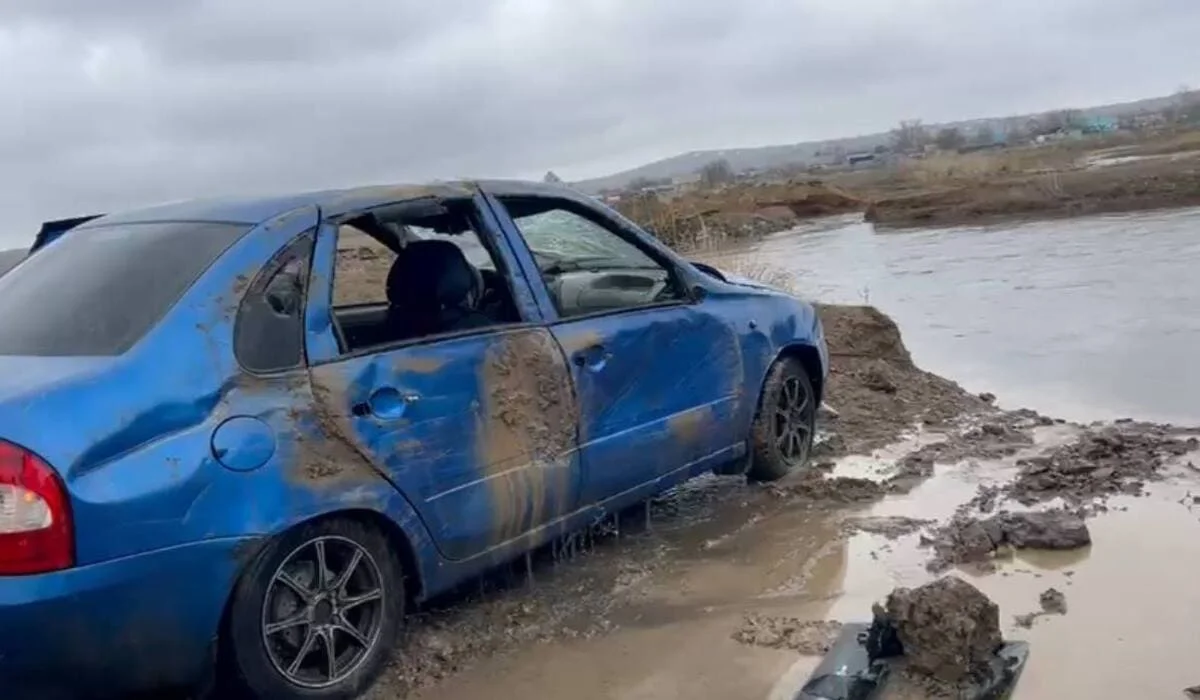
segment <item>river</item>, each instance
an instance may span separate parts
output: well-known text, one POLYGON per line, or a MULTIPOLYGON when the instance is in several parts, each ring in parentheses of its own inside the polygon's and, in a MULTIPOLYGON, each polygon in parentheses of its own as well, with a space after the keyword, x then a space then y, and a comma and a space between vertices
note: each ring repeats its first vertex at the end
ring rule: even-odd
POLYGON ((877 232, 857 217, 821 220, 771 237, 739 256, 791 272, 801 293, 812 300, 834 303, 871 303, 895 318, 918 365, 960 382, 968 389, 995 393, 1004 407, 1030 407, 1052 416, 1081 421, 1133 418, 1200 425, 1200 371, 1193 370, 1200 347, 1200 208, 1170 212, 1047 221, 1001 226, 877 232))

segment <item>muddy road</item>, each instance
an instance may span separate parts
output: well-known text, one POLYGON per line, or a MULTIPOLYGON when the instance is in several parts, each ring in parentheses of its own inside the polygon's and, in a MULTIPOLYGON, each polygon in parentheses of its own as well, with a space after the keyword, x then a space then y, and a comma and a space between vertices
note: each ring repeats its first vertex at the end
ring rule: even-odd
POLYGON ((969 581, 998 603, 1003 637, 1031 641, 1032 655, 1015 697, 1174 697, 1200 681, 1192 661, 1200 647, 1191 631, 1200 620, 1200 590, 1191 583, 1200 547, 1200 431, 1145 423, 1078 424, 1006 409, 914 366, 894 324, 872 308, 825 307, 834 367, 816 469, 764 487, 722 476, 696 480, 596 532, 542 553, 529 575, 516 566, 429 607, 409 634, 406 647, 370 697, 451 700, 474 698, 789 698, 843 622, 870 621, 871 606, 898 586, 916 586, 948 573, 969 581))

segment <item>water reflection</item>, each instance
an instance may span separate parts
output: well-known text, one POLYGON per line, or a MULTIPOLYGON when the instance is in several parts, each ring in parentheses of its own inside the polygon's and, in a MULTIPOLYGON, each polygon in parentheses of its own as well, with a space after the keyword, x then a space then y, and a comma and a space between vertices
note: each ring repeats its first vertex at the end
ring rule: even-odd
POLYGON ((1192 369, 1200 350, 1200 235, 1200 208, 1173 212, 1028 223, 1021 225, 876 233, 871 225, 852 219, 838 219, 768 238, 747 255, 793 271, 804 294, 823 302, 875 304, 898 320, 913 355, 923 367, 954 378, 973 390, 995 392, 1006 406, 1027 406, 1075 421, 1126 417, 1200 424, 1200 372, 1192 369))

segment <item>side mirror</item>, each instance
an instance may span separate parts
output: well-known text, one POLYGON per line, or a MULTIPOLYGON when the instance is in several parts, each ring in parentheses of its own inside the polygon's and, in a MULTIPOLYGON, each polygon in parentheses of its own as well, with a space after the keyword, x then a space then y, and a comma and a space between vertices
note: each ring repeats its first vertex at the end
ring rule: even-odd
POLYGON ((703 301, 707 297, 708 293, 707 288, 699 284, 697 284, 692 286, 692 294, 694 299, 698 301, 703 301))

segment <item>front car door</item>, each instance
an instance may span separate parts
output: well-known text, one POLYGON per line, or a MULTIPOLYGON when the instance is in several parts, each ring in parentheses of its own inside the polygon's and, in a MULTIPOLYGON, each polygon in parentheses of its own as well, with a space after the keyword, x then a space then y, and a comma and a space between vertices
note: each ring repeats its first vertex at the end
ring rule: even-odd
POLYGON ((735 330, 683 287, 673 262, 633 230, 584 198, 546 193, 509 193, 493 190, 490 199, 504 225, 515 227, 528 247, 523 261, 544 284, 539 288, 552 331, 570 361, 580 399, 580 442, 584 463, 583 503, 589 504, 632 491, 664 486, 743 455, 745 436, 737 434, 736 417, 745 398, 742 357, 735 330))
MULTIPOLYGON (((461 560, 481 554, 568 513, 577 505, 580 474, 577 450, 574 396, 567 362, 550 332, 540 325, 539 313, 517 266, 507 242, 497 234, 490 210, 478 208, 473 198, 444 202, 448 219, 466 224, 451 236, 424 232, 460 245, 489 287, 485 295, 496 303, 487 323, 441 329, 421 337, 390 338, 387 325, 371 329, 369 323, 388 324, 388 309, 407 300, 389 298, 386 282, 397 255, 347 221, 322 227, 318 236, 308 314, 310 363, 314 395, 332 429, 371 461, 409 498, 446 558, 461 560)), ((402 221, 410 232, 424 229, 402 221)))

